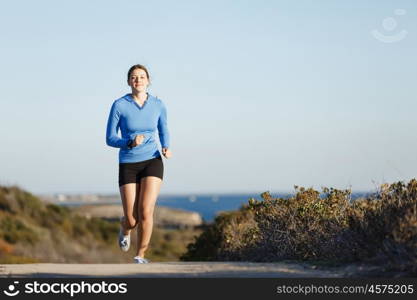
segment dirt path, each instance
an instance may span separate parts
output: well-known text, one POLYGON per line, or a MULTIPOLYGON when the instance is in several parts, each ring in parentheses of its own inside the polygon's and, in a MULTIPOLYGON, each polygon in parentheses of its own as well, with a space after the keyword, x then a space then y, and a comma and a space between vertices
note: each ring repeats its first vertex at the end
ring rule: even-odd
POLYGON ((283 277, 349 277, 354 276, 354 274, 367 273, 372 269, 356 266, 349 266, 345 267, 320 269, 310 266, 298 264, 282 263, 258 263, 236 262, 166 262, 162 263, 153 263, 140 265, 136 264, 20 264, 0 265, 0 277, 25 277, 30 278, 37 277, 37 278, 46 277, 126 277, 221 277, 278 278, 283 277))

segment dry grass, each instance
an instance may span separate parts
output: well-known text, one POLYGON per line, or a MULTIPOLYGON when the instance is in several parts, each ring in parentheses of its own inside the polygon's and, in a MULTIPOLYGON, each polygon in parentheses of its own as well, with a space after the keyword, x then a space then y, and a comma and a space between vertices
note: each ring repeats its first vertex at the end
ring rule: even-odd
MULTIPOLYGON (((19 263, 38 262, 61 263, 114 263, 131 262, 135 252, 136 231, 132 233, 132 247, 128 253, 121 252, 117 244, 117 236, 119 229, 119 223, 106 221, 100 218, 88 218, 77 215, 71 209, 50 204, 45 204, 36 197, 16 187, 0 187, 0 263, 19 263)), ((152 261, 176 261, 186 251, 186 247, 201 231, 190 227, 176 230, 171 230, 155 227, 147 255, 152 261)))

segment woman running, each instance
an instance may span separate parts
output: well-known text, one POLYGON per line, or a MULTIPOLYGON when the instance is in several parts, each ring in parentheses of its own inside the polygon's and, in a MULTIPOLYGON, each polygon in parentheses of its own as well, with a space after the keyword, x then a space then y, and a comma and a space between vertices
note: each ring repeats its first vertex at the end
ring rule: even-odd
POLYGON ((149 84, 149 73, 145 67, 139 64, 131 67, 128 72, 127 81, 131 89, 130 93, 114 101, 108 118, 106 134, 106 144, 119 149, 119 186, 123 207, 124 215, 120 221, 121 225, 118 240, 119 245, 122 251, 128 251, 130 246, 130 233, 137 225, 137 251, 133 262, 140 263, 148 263, 145 254, 149 244, 153 228, 153 214, 155 205, 160 189, 163 177, 164 166, 156 140, 156 132, 157 128, 163 154, 167 159, 172 156, 169 146, 169 134, 167 124, 167 114, 165 105, 161 100, 147 93, 147 88, 149 84), (119 128, 121 132, 121 137, 117 136, 119 128))

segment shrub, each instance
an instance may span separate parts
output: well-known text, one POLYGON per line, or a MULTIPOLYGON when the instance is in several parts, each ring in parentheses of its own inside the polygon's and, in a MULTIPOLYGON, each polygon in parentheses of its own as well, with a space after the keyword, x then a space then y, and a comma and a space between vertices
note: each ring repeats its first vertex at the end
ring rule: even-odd
POLYGON ((391 268, 417 273, 417 179, 412 179, 407 185, 402 182, 382 185, 379 191, 364 198, 352 201, 350 190, 342 190, 323 188, 322 195, 313 189, 295 186, 296 194, 289 198, 274 198, 267 192, 261 194, 262 200, 251 199, 237 212, 224 213, 217 217, 189 247, 187 253, 182 256, 182 260, 226 260, 275 261, 285 259, 310 260, 319 260, 331 262, 357 262, 361 261, 385 263, 391 268))
POLYGON ((16 244, 17 242, 21 242, 33 244, 38 241, 39 238, 35 232, 28 227, 20 220, 7 215, 0 218, 0 237, 4 239, 8 243, 12 244, 16 244))

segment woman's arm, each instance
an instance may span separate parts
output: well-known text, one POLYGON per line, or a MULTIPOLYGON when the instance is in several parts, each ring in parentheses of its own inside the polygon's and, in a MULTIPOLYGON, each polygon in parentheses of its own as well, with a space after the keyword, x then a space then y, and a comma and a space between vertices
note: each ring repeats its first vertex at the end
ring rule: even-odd
POLYGON ((162 148, 169 148, 170 139, 169 134, 167 122, 167 111, 165 105, 161 102, 162 107, 161 108, 161 113, 158 122, 158 133, 162 148))
POLYGON ((124 138, 120 138, 117 133, 119 129, 120 113, 117 108, 116 105, 116 101, 112 106, 110 112, 107 124, 106 135, 106 144, 109 146, 117 148, 127 148, 129 141, 129 139, 124 138))
POLYGON ((158 131, 161 144, 162 148, 162 153, 166 158, 170 158, 172 155, 171 151, 168 149, 170 140, 167 122, 167 111, 165 105, 161 102, 162 105, 161 112, 158 122, 158 131))

